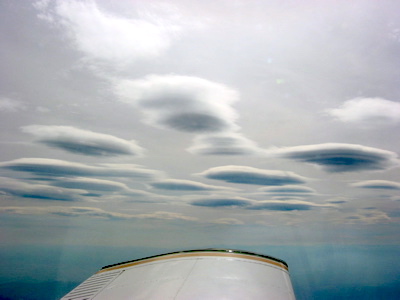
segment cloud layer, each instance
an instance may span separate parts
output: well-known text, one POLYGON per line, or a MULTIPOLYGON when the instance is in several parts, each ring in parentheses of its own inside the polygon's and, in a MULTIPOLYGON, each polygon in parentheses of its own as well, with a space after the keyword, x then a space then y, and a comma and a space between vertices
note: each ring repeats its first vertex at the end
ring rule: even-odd
POLYGON ((65 161, 53 159, 35 158, 23 158, 1 163, 0 164, 0 168, 33 174, 37 176, 62 177, 109 177, 125 177, 142 180, 154 180, 161 175, 159 171, 145 169, 136 165, 124 164, 106 164, 92 165, 65 161))
POLYGON ((227 198, 221 198, 203 199, 199 199, 193 200, 189 203, 194 206, 215 207, 246 207, 251 205, 252 201, 247 199, 235 197, 230 198, 226 197, 227 198))
POLYGON ((285 211, 292 211, 296 210, 300 211, 309 210, 319 207, 330 207, 333 205, 325 205, 317 204, 305 201, 295 200, 282 201, 276 200, 269 200, 267 201, 260 201, 257 203, 248 208, 248 209, 257 210, 262 210, 285 211))
POLYGON ((339 108, 326 110, 329 114, 338 120, 343 122, 371 124, 375 125, 380 124, 391 124, 400 122, 400 103, 380 98, 357 98, 355 99, 349 100, 343 103, 339 108))
POLYGON ((230 131, 237 127, 234 123, 236 119, 236 114, 230 105, 238 100, 238 93, 234 90, 220 84, 196 77, 171 75, 160 76, 158 75, 150 75, 140 80, 126 80, 118 81, 115 86, 116 93, 120 96, 122 101, 134 105, 143 111, 146 115, 146 119, 148 123, 155 126, 184 132, 197 133, 206 133, 230 131))
POLYGON ((279 156, 299 161, 318 165, 328 172, 343 172, 358 171, 381 170, 398 165, 397 154, 393 152, 360 145, 332 143, 326 143, 328 144, 309 145, 284 148, 275 151, 279 156))
POLYGON ((391 181, 383 180, 368 180, 366 181, 362 181, 355 183, 351 184, 351 186, 359 188, 370 189, 379 189, 396 190, 400 190, 400 183, 391 181))
POLYGON ((65 217, 90 217, 103 219, 116 220, 143 219, 172 220, 195 221, 195 218, 173 212, 159 211, 147 214, 135 214, 137 215, 106 211, 100 208, 88 207, 67 207, 59 206, 37 207, 25 207, 12 206, 8 207, 0 207, 0 213, 16 214, 23 215, 50 215, 65 217))
POLYGON ((27 182, 12 179, 8 178, 0 178, 0 191, 8 195, 17 197, 38 199, 43 200, 75 201, 83 200, 81 196, 85 191, 78 188, 80 187, 76 187, 73 189, 67 189, 35 183, 34 184, 27 182))
POLYGON ((93 156, 108 156, 131 155, 137 156, 143 154, 143 149, 137 145, 135 141, 129 141, 110 135, 98 133, 69 126, 55 126, 31 125, 22 127, 22 130, 27 133, 31 134, 38 138, 38 142, 42 143, 50 147, 58 148, 72 153, 93 156))
POLYGON ((240 208, 248 210, 260 210, 283 211, 300 211, 311 210, 316 208, 331 207, 335 206, 331 204, 318 204, 306 201, 298 200, 270 200, 258 201, 237 197, 233 197, 231 198, 214 198, 196 199, 191 201, 190 204, 194 206, 198 206, 214 208, 227 207, 240 208))
POLYGON ((164 180, 150 183, 151 186, 158 189, 174 191, 208 191, 225 190, 229 190, 229 188, 210 185, 188 180, 168 179, 164 180))
POLYGON ((244 166, 223 166, 211 168, 197 175, 199 175, 206 177, 204 178, 226 181, 224 182, 245 184, 260 185, 277 186, 293 184, 302 184, 306 182, 306 179, 292 172, 273 170, 266 170, 260 169, 244 166))

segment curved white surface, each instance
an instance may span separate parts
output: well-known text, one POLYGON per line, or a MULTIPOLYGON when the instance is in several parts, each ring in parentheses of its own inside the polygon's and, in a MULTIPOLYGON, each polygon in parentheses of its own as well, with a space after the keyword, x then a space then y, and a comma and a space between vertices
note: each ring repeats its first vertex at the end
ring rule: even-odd
POLYGON ((278 262, 248 255, 238 255, 226 253, 200 253, 185 255, 172 255, 138 263, 124 264, 104 269, 91 277, 82 284, 83 288, 79 289, 79 286, 62 299, 67 300, 85 300, 93 299, 98 300, 123 299, 176 300, 219 299, 239 300, 258 299, 284 300, 295 299, 289 275, 286 266, 278 262))

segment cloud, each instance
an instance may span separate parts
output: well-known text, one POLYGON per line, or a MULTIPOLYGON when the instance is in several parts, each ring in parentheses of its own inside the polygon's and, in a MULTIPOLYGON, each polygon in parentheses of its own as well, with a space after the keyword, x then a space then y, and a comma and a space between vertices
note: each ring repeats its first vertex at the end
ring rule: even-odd
POLYGON ((400 183, 391 181, 381 180, 368 180, 366 181, 362 181, 355 183, 351 184, 351 186, 359 188, 370 189, 379 189, 396 190, 400 190, 400 183))
POLYGON ((178 191, 205 191, 226 190, 234 190, 230 188, 229 188, 210 185, 188 180, 167 179, 161 181, 150 183, 151 186, 158 189, 178 191))
POLYGON ((79 201, 83 199, 79 196, 86 191, 84 191, 77 188, 75 189, 65 189, 46 185, 40 184, 32 184, 27 182, 19 181, 8 178, 0 178, 0 191, 8 195, 17 197, 47 200, 72 201, 79 201))
POLYGON ((99 208, 89 207, 73 207, 51 206, 45 207, 1 207, 0 212, 12 214, 27 215, 53 215, 65 217, 89 217, 109 219, 130 219, 134 217, 132 215, 105 211, 99 208))
POLYGON ((235 197, 233 198, 215 198, 209 199, 211 198, 191 200, 190 204, 194 206, 213 207, 244 207, 248 206, 252 204, 252 201, 244 198, 235 197))
POLYGON ((333 204, 318 204, 306 201, 300 200, 291 199, 287 200, 262 200, 264 201, 250 200, 245 198, 237 197, 225 198, 212 198, 196 199, 189 202, 191 205, 196 206, 208 207, 212 208, 227 207, 241 208, 249 210, 260 210, 283 211, 292 211, 296 210, 301 211, 306 210, 310 210, 318 208, 331 208, 337 206, 333 204))
POLYGON ((249 184, 258 185, 277 185, 275 186, 294 184, 301 184, 306 182, 306 178, 300 176, 292 172, 275 170, 268 170, 260 169, 244 166, 223 166, 211 168, 199 174, 209 179, 222 180, 231 183, 249 184))
POLYGON ((161 175, 159 171, 145 169, 137 165, 125 164, 104 164, 92 165, 53 159, 35 158, 23 158, 0 163, 0 168, 29 173, 39 176, 60 177, 125 177, 142 180, 154 180, 161 175))
POLYGON ((168 220, 178 220, 191 221, 195 221, 198 219, 193 217, 183 215, 179 213, 162 211, 157 211, 157 212, 145 214, 140 214, 133 216, 136 218, 145 219, 149 219, 168 220))
POLYGON ((124 184, 119 182, 107 180, 99 179, 87 178, 79 177, 77 178, 67 178, 60 180, 53 181, 49 184, 55 186, 72 189, 81 189, 93 191, 111 192, 127 190, 130 189, 124 184))
POLYGON ((14 100, 7 98, 0 98, 0 112, 11 112, 11 113, 20 111, 25 109, 26 107, 22 102, 14 100))
POLYGON ((137 145, 135 141, 129 141, 110 135, 98 133, 69 126, 55 126, 31 125, 22 127, 22 130, 39 138, 39 142, 51 147, 58 148, 72 153, 93 156, 98 156, 139 155, 143 154, 143 149, 137 145))
MULTIPOLYGON (((351 224, 362 223, 373 224, 388 223, 392 220, 391 219, 388 215, 388 214, 382 211, 376 210, 377 211, 373 211, 366 213, 363 212, 352 215, 350 215, 345 218, 345 222, 351 224)), ((339 220, 342 222, 343 224, 343 220, 339 220)))
MULTIPOLYGON (((56 186, 64 188, 76 189, 80 189, 88 191, 96 191, 113 193, 117 193, 122 196, 137 197, 145 198, 147 200, 157 200, 168 199, 168 197, 140 190, 133 189, 129 187, 124 183, 108 180, 89 178, 78 177, 76 178, 64 178, 61 180, 57 180, 50 182, 50 185, 56 186)), ((91 192, 89 195, 84 196, 91 196, 91 192)), ((106 196, 109 197, 109 194, 106 196)))
POLYGON ((339 108, 326 110, 328 114, 340 121, 348 123, 360 123, 367 124, 374 126, 381 124, 392 124, 400 122, 400 103, 380 98, 356 98, 344 102, 339 108))
POLYGON ((23 207, 12 206, 8 207, 0 207, 0 213, 16 214, 23 215, 52 215, 64 217, 90 217, 103 219, 118 220, 141 219, 175 220, 194 221, 198 219, 173 212, 158 211, 150 214, 136 214, 136 215, 114 212, 110 212, 99 208, 89 207, 68 207, 58 206, 36 207, 23 207))
POLYGON ((217 224, 232 225, 241 225, 245 223, 237 219, 233 218, 220 218, 215 220, 212 222, 217 224))
POLYGON ((95 1, 90 1, 61 0, 54 1, 52 6, 41 1, 35 5, 39 12, 39 18, 64 28, 79 50, 86 54, 89 58, 108 62, 122 66, 134 61, 141 59, 150 59, 158 56, 164 53, 170 46, 173 39, 177 37, 182 27, 173 20, 171 10, 164 12, 162 16, 157 16, 155 13, 143 14, 141 18, 128 18, 114 15, 102 11, 97 5, 95 1))
POLYGON ((231 104, 238 100, 238 93, 234 90, 220 84, 196 77, 172 75, 149 75, 143 79, 137 80, 126 80, 118 81, 115 86, 116 93, 121 99, 124 102, 134 105, 143 111, 146 115, 148 123, 154 126, 185 132, 196 133, 208 133, 232 131, 238 127, 235 124, 236 117, 236 112, 232 109, 231 104))
POLYGON ((333 207, 333 205, 325 204, 317 204, 309 202, 297 200, 280 201, 278 200, 268 200, 266 201, 260 201, 251 206, 248 207, 248 209, 255 210, 262 210, 285 211, 292 211, 297 210, 302 211, 307 210, 311 210, 315 208, 324 207, 333 207))
POLYGON ((264 187, 259 189, 260 192, 262 192, 270 194, 280 194, 278 195, 285 194, 314 194, 316 191, 313 189, 308 187, 302 186, 290 185, 286 185, 288 186, 280 186, 264 187))
POLYGON ((352 144, 326 143, 328 144, 323 144, 300 146, 282 148, 278 150, 274 150, 276 154, 282 157, 292 159, 297 161, 309 163, 321 166, 328 172, 347 172, 356 171, 381 170, 398 165, 397 154, 393 152, 365 146, 352 144))
POLYGON ((226 134, 212 135, 201 135, 195 138, 194 145, 187 149, 190 153, 194 154, 205 155, 256 155, 262 153, 262 152, 254 142, 248 139, 237 133, 224 133, 226 134))

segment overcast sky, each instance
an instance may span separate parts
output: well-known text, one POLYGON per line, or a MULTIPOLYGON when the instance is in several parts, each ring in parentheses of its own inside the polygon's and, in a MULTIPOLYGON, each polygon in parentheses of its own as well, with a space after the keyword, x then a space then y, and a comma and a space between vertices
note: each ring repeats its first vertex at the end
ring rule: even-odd
POLYGON ((254 0, 232 1, 110 1, 45 0, 41 1, 0 1, 1 43, 0 96, 1 147, 0 180, 1 213, 8 221, 1 226, 8 244, 51 244, 130 245, 191 248, 234 244, 239 238, 242 245, 269 244, 324 243, 395 244, 399 242, 400 202, 400 130, 400 3, 396 1, 258 1, 254 0))

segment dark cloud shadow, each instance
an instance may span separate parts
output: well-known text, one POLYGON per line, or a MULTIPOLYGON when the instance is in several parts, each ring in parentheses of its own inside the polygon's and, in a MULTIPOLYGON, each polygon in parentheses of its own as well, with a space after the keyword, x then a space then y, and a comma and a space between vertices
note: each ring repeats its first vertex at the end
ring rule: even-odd
POLYGON ((169 127, 176 130, 194 133, 215 132, 223 131, 229 128, 228 124, 225 123, 224 120, 212 115, 201 113, 181 113, 179 114, 175 114, 164 119, 160 123, 169 127))

